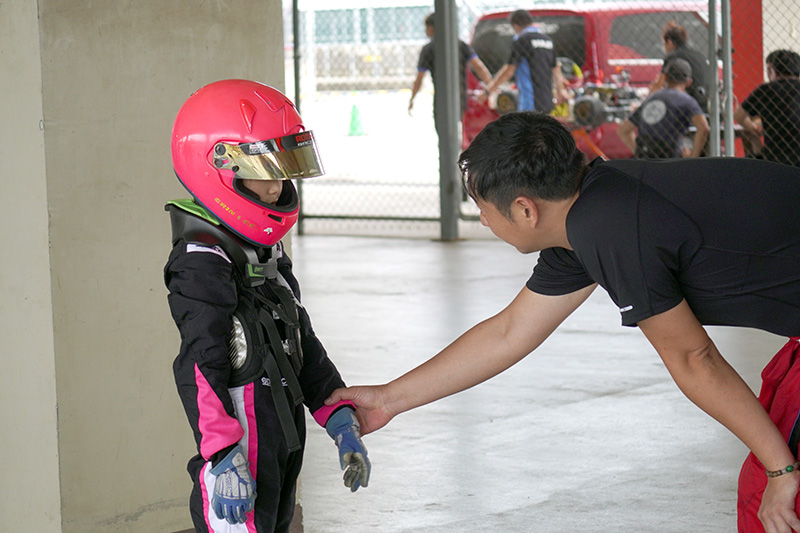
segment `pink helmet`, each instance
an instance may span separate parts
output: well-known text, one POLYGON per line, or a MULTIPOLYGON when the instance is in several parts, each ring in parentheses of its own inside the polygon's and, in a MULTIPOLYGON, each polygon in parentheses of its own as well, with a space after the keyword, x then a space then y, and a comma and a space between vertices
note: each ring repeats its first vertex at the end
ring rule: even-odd
POLYGON ((293 103, 280 91, 258 82, 234 79, 215 82, 200 89, 188 98, 178 113, 173 126, 171 147, 174 169, 178 178, 200 204, 215 215, 227 228, 256 245, 269 246, 277 243, 297 221, 299 206, 297 192, 290 180, 322 175, 323 170, 312 132, 306 130, 293 103), (244 179, 267 180, 286 180, 279 200, 274 204, 266 204, 242 185, 244 179))

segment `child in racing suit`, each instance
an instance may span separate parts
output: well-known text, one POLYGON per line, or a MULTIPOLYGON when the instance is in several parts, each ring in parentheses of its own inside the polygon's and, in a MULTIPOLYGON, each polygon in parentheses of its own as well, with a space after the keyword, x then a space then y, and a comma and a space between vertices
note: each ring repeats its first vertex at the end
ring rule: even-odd
POLYGON ((175 172, 194 199, 169 202, 173 248, 164 271, 170 308, 181 336, 181 348, 173 366, 178 391, 200 452, 188 462, 188 470, 194 484, 189 507, 197 532, 287 532, 294 513, 296 481, 301 468, 305 432, 304 403, 337 444, 346 485, 353 491, 368 484, 370 465, 351 402, 325 406, 322 401, 344 383, 313 331, 308 315, 300 303, 300 289, 280 240, 297 220, 298 197, 290 179, 312 177, 323 174, 311 131, 306 131, 293 105, 283 94, 269 86, 246 80, 226 80, 210 84, 190 96, 179 112, 173 128, 172 149, 175 172))

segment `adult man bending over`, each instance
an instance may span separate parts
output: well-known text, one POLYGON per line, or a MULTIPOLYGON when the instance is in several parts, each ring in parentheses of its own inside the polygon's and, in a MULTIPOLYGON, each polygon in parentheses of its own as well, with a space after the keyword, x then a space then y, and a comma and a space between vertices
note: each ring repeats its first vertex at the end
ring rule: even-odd
MULTIPOLYGON (((775 422, 743 380, 718 351, 703 325, 754 327, 780 335, 800 337, 800 170, 788 166, 743 158, 707 158, 654 161, 634 159, 586 163, 569 132, 555 119, 538 112, 508 113, 485 127, 459 159, 469 193, 479 207, 483 224, 522 253, 540 252, 538 263, 526 285, 506 309, 474 327, 428 361, 386 385, 337 389, 327 401, 353 400, 364 434, 379 429, 400 413, 471 387, 504 371, 535 350, 600 284, 618 306, 624 326, 638 326, 659 354, 678 386, 690 400, 729 429, 752 451, 740 477, 740 523, 743 532, 757 523, 756 509, 767 533, 800 530, 794 504, 800 485, 800 464, 786 442, 800 406, 800 394, 762 396, 775 416, 775 422)), ((800 345, 795 338, 770 364, 770 368, 791 367, 800 357, 800 345)), ((797 378, 780 380, 778 389, 798 387, 797 378)))

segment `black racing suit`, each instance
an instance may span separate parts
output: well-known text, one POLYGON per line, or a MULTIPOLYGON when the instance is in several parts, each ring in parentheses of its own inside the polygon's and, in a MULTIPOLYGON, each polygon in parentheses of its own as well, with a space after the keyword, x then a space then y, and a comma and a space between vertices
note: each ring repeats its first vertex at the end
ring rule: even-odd
MULTIPOLYGON (((173 366, 178 391, 196 440, 199 453, 188 462, 188 471, 195 484, 189 504, 196 531, 287 532, 294 512, 296 480, 301 468, 305 429, 302 403, 306 404, 322 426, 335 409, 322 404, 332 391, 345 385, 312 328, 308 315, 299 303, 299 286, 291 270, 291 261, 283 252, 282 245, 255 250, 261 261, 273 254, 274 279, 252 288, 247 288, 235 262, 219 243, 207 242, 190 242, 173 234, 174 245, 164 272, 171 312, 181 335, 180 351, 173 366), (230 383, 234 375, 229 354, 235 312, 251 332, 260 329, 253 317, 263 310, 274 319, 283 347, 289 352, 293 342, 292 329, 272 311, 276 304, 286 303, 287 296, 296 300, 297 320, 302 357, 294 357, 299 371, 294 377, 284 357, 278 378, 263 364, 247 383, 230 383), (215 478, 209 470, 238 443, 244 448, 256 486, 257 495, 254 512, 248 514, 247 523, 233 526, 217 518, 210 504, 215 478), (280 407, 276 408, 276 398, 285 411, 283 421, 294 428, 294 443, 286 443, 291 430, 281 425, 280 407), (245 300, 250 313, 239 313, 245 300), (290 383, 300 386, 291 392, 290 383)), ((267 355, 282 350, 264 340, 267 355)))

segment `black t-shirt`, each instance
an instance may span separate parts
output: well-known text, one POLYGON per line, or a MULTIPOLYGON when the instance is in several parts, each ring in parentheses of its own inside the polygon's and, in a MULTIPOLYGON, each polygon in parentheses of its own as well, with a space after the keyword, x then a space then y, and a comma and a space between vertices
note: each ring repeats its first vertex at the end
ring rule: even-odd
POLYGON ((632 326, 642 320, 671 309, 685 298, 701 324, 753 327, 787 336, 800 336, 800 169, 774 163, 740 158, 703 158, 683 160, 625 160, 595 163, 584 180, 580 195, 567 216, 567 234, 574 251, 558 248, 544 249, 526 287, 540 294, 557 295, 569 293, 596 282, 606 289, 620 310, 623 325, 632 326))
POLYGON ((549 36, 541 32, 534 26, 525 29, 516 37, 512 44, 511 55, 506 64, 515 65, 515 79, 519 92, 519 99, 518 110, 522 111, 535 110, 548 114, 553 108, 552 70, 556 65, 556 61, 553 41, 549 36))
POLYGON ((742 103, 742 108, 751 116, 761 117, 764 130, 764 142, 763 157, 768 160, 800 166, 800 79, 780 79, 758 86, 742 103))
MULTIPOLYGON (((459 48, 458 52, 459 58, 459 64, 461 111, 463 113, 466 107, 466 69, 470 60, 477 55, 471 46, 463 41, 459 40, 459 48)), ((420 53, 418 61, 418 71, 430 71, 435 90, 435 61, 434 42, 432 41, 424 46, 420 53)), ((434 105, 434 114, 435 112, 435 103, 434 105)))
POLYGON ((675 49, 664 57, 662 72, 670 60, 677 58, 684 59, 690 64, 692 71, 692 83, 686 88, 686 92, 695 99, 704 112, 708 112, 708 98, 709 88, 707 80, 708 61, 702 53, 692 48, 686 46, 675 49))

